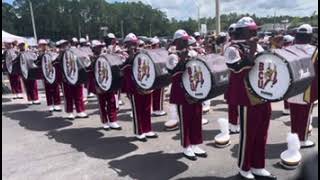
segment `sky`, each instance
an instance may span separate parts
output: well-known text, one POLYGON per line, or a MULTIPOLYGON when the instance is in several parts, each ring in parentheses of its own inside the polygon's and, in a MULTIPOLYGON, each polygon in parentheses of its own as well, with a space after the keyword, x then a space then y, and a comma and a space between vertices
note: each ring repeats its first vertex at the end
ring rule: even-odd
MULTIPOLYGON (((273 16, 276 12, 276 15, 307 16, 309 16, 318 9, 318 0, 220 0, 221 4, 221 14, 227 14, 233 12, 235 12, 239 14, 242 13, 256 14, 256 16, 273 16)), ((198 18, 198 12, 197 3, 200 8, 200 17, 215 17, 215 0, 105 0, 108 2, 135 2, 140 1, 160 10, 166 13, 169 18, 175 17, 177 19, 181 20, 185 20, 190 17, 194 19, 198 18)), ((3 0, 12 4, 13 0, 3 0)))

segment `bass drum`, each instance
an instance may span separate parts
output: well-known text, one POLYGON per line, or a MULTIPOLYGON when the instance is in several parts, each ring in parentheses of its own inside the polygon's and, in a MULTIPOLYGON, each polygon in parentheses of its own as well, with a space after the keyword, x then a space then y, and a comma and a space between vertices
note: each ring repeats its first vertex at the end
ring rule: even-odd
POLYGON ((37 66, 35 63, 38 57, 36 53, 35 52, 27 51, 26 52, 22 52, 20 55, 20 65, 21 73, 24 79, 33 80, 42 78, 41 77, 41 73, 42 75, 41 68, 42 67, 37 66))
POLYGON ((133 76, 137 86, 140 90, 144 91, 148 91, 156 89, 159 89, 167 86, 171 83, 170 76, 170 75, 166 67, 166 63, 168 59, 168 53, 169 52, 164 49, 152 49, 148 50, 141 50, 140 53, 135 56, 133 63, 133 76))
POLYGON ((229 80, 229 72, 227 65, 226 67, 226 63, 225 57, 217 54, 208 54, 210 55, 200 56, 194 57, 186 62, 186 69, 182 76, 183 86, 188 96, 192 98, 196 102, 201 102, 218 96, 223 94, 226 90, 228 86, 229 80))
POLYGON ((62 69, 64 77, 64 80, 71 85, 82 84, 86 83, 87 79, 87 68, 89 68, 91 64, 90 55, 89 53, 85 51, 81 51, 81 49, 75 48, 70 48, 64 52, 62 60, 62 69))
POLYGON ((305 91, 311 83, 315 75, 315 71, 311 60, 312 56, 304 51, 295 47, 296 46, 292 46, 284 49, 277 49, 272 52, 267 52, 258 54, 255 60, 255 65, 250 71, 248 75, 247 82, 248 87, 250 92, 255 96, 261 100, 267 102, 275 102, 285 100, 289 98, 299 94, 305 91))
POLYGON ((57 71, 54 65, 54 62, 58 56, 58 54, 53 52, 49 52, 49 53, 44 54, 41 61, 42 71, 42 75, 43 73, 44 78, 49 84, 53 84, 56 81, 57 71))
POLYGON ((20 70, 19 65, 17 59, 18 56, 17 51, 14 50, 14 49, 10 49, 6 51, 5 63, 6 67, 7 70, 9 74, 18 74, 21 72, 19 72, 20 70))
POLYGON ((121 87, 121 83, 123 76, 121 69, 121 67, 123 63, 123 61, 120 56, 119 56, 115 54, 102 54, 96 61, 94 67, 94 69, 95 81, 100 93, 106 92, 119 90, 121 87))

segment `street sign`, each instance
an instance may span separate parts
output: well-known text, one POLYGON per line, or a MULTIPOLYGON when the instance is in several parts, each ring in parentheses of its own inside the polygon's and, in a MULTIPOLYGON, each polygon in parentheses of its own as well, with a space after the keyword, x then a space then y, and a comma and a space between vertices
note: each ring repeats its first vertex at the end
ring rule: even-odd
POLYGON ((205 24, 201 24, 201 33, 203 34, 207 34, 207 25, 205 24))

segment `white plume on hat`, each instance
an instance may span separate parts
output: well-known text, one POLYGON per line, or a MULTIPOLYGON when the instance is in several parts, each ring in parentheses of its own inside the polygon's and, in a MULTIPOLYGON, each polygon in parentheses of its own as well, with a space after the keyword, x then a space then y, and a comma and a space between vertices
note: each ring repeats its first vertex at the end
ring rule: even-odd
POLYGON ((191 36, 190 36, 188 40, 188 45, 191 45, 196 43, 197 42, 195 38, 191 36))
POLYGON ((240 19, 236 24, 236 28, 240 28, 249 27, 257 28, 257 26, 254 20, 250 17, 244 17, 240 19))
POLYGON ((115 39, 117 37, 112 33, 110 33, 106 36, 111 39, 115 39))
POLYGON ((48 42, 44 39, 40 39, 38 42, 39 46, 41 44, 48 44, 48 42))
POLYGON ((301 33, 312 34, 313 33, 313 29, 311 25, 307 24, 305 24, 301 25, 297 30, 297 33, 301 33))
POLYGON ((86 43, 88 41, 84 38, 80 38, 79 42, 82 43, 86 43))
POLYGON ((92 47, 103 46, 103 44, 98 40, 92 40, 91 45, 92 43, 92 47))
POLYGON ((188 34, 185 30, 179 29, 181 30, 177 30, 174 35, 173 40, 179 39, 182 38, 188 38, 189 35, 188 34))
POLYGON ((131 33, 130 33, 125 37, 124 42, 135 41, 139 40, 138 39, 135 34, 131 33))

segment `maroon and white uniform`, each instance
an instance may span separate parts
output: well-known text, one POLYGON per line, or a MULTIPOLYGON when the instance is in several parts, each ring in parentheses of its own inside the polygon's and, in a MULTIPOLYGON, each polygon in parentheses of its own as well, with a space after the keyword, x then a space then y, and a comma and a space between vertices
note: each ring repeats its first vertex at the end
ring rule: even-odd
MULTIPOLYGON (((22 92, 21 76, 17 73, 11 73, 11 74, 9 73, 8 75, 11 88, 12 94, 16 94, 14 95, 21 94, 22 92)), ((6 52, 5 50, 4 55, 4 59, 6 59, 7 50, 6 52)), ((4 67, 6 68, 6 63, 4 63, 4 67)))
POLYGON ((176 104, 180 122, 180 126, 181 144, 184 148, 188 147, 191 145, 198 145, 203 143, 202 132, 202 103, 189 103, 186 98, 186 93, 182 86, 182 76, 184 69, 185 59, 181 59, 172 72, 172 84, 170 96, 170 104, 176 104))
POLYGON ((271 115, 271 103, 263 103, 257 104, 252 100, 251 96, 248 91, 245 80, 252 65, 243 66, 239 68, 237 65, 240 61, 246 61, 249 59, 246 59, 243 51, 236 44, 232 43, 227 47, 225 52, 225 56, 227 60, 227 64, 231 70, 229 85, 226 95, 226 99, 228 104, 238 109, 238 114, 240 122, 240 144, 238 160, 238 165, 241 170, 245 171, 249 171, 251 168, 262 169, 265 167, 265 147, 267 138, 267 134, 271 115))
POLYGON ((318 60, 317 53, 315 53, 316 47, 308 44, 298 44, 294 45, 311 55, 314 55, 312 60, 315 66, 316 73, 316 77, 313 81, 312 85, 305 92, 293 97, 288 99, 290 109, 291 125, 291 129, 292 133, 297 133, 299 137, 300 141, 304 141, 308 140, 308 130, 310 123, 313 107, 314 102, 318 99, 318 60))

